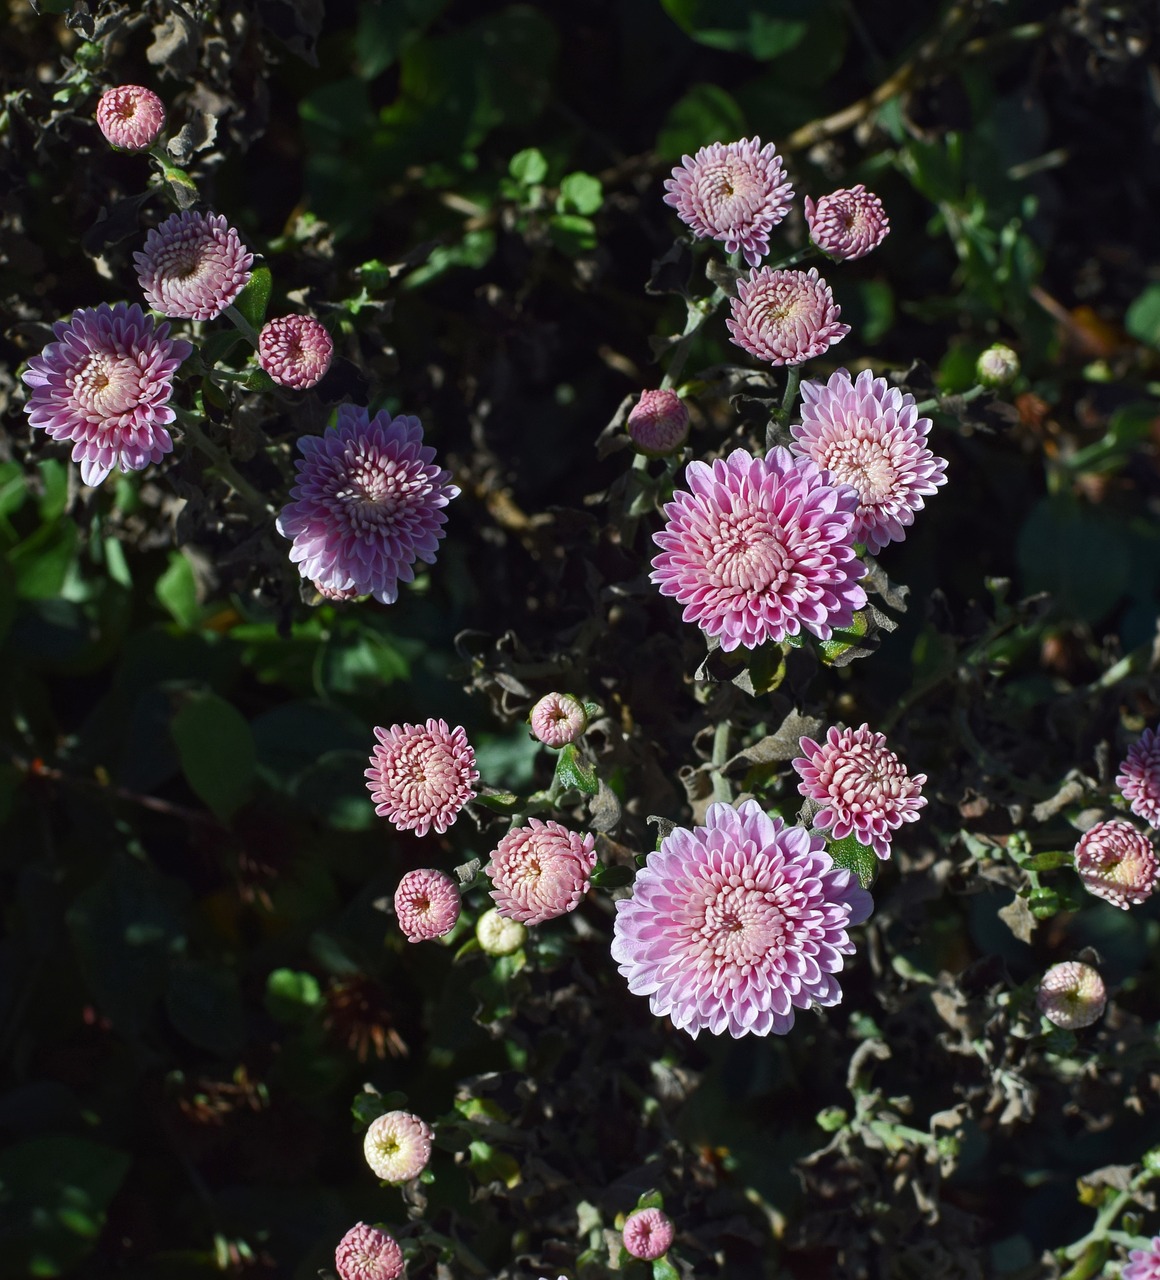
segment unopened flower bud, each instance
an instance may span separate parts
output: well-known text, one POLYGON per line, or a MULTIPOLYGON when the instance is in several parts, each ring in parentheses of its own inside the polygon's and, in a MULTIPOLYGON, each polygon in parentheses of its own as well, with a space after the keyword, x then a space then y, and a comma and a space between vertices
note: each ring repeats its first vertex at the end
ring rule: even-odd
POLYGON ((100 98, 95 114, 98 125, 106 139, 114 148, 133 152, 147 150, 157 139, 165 125, 165 108, 158 95, 146 87, 134 85, 122 85, 107 90, 100 98))
POLYGON ((685 404, 674 391, 666 389, 644 391, 629 415, 626 426, 629 435, 638 451, 650 457, 661 457, 674 453, 684 445, 689 433, 689 415, 685 404))
POLYGON ((1103 1013, 1106 1003, 1105 985, 1097 970, 1091 966, 1077 961, 1070 961, 1051 966, 1040 981, 1036 996, 1037 1006, 1046 1018, 1056 1026, 1069 1030, 1085 1027, 1095 1022, 1103 1013))
POLYGON ((573 742, 583 734, 587 727, 587 715, 584 705, 571 695, 554 692, 546 695, 537 702, 530 713, 529 722, 533 734, 542 743, 550 747, 559 748, 573 742))
POLYGON ((977 361, 976 374, 979 382, 986 387, 1002 387, 1011 383, 1020 371, 1020 362, 1016 353, 1008 346, 996 343, 982 352, 977 361))
POLYGON ((487 954, 498 957, 512 954, 522 946, 527 937, 528 931, 525 926, 517 921, 502 916, 496 909, 492 908, 482 914, 476 923, 476 936, 482 950, 487 954))
POLYGON ((630 1214, 626 1220, 622 1232, 625 1250, 633 1257, 648 1260, 653 1260, 663 1256, 671 1245, 675 1234, 673 1222, 661 1210, 654 1208, 645 1208, 630 1214))

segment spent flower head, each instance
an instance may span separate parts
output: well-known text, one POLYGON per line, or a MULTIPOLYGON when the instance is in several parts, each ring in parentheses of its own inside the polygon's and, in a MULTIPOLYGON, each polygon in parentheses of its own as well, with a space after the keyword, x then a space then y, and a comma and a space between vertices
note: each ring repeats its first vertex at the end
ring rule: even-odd
POLYGON ((380 1228, 360 1222, 347 1232, 336 1248, 335 1265, 339 1280, 397 1280, 405 1271, 402 1251, 396 1240, 388 1233, 380 1228))
POLYGON ((364 1139, 364 1155, 372 1171, 383 1181, 393 1185, 399 1185, 418 1177, 430 1160, 434 1133, 430 1126, 416 1115, 406 1111, 394 1110, 377 1117, 370 1125, 364 1139))
POLYGON ((669 389, 645 390, 627 418, 626 429, 638 451, 649 457, 663 457, 678 451, 688 439, 690 421, 687 407, 677 393, 669 389))
POLYGON ((1156 886, 1160 867, 1152 840, 1126 819, 1113 818, 1096 824, 1081 836, 1074 851, 1076 869, 1087 891, 1125 910, 1148 900, 1156 886))
POLYGON ((476 936, 481 948, 486 954, 497 957, 513 954, 523 945, 527 938, 528 932, 525 926, 519 922, 501 915, 494 907, 484 912, 476 922, 476 936))
POLYGON ((578 906, 589 887, 589 880, 597 860, 594 835, 572 832, 555 821, 543 821, 532 817, 526 826, 513 828, 498 842, 486 870, 493 884, 491 895, 500 914, 526 925, 537 925, 570 912, 578 906))
POLYGON ((532 732, 541 743, 553 748, 561 748, 582 736, 588 726, 587 713, 583 703, 571 695, 552 691, 540 698, 530 712, 529 721, 532 732))
POLYGON ((1130 748, 1115 780, 1117 787, 1130 805, 1132 812, 1154 827, 1160 827, 1160 735, 1154 728, 1146 728, 1134 745, 1130 748))
POLYGON ((1076 961, 1053 964, 1041 978, 1036 994, 1037 1007, 1050 1022, 1059 1027, 1069 1030, 1085 1027, 1097 1021, 1104 1011, 1106 1003, 1105 985, 1098 971, 1090 965, 1076 961))
POLYGON ((399 724, 373 730, 377 739, 365 777, 379 816, 385 817, 401 830, 412 830, 421 837, 433 829, 441 835, 453 824, 462 808, 477 795, 472 785, 479 778, 473 750, 462 727, 451 730, 444 720, 428 719, 425 725, 399 724))
POLYGON ((840 307, 835 303, 829 286, 813 267, 806 271, 763 267, 737 280, 737 296, 731 300, 731 316, 726 322, 732 341, 754 356, 775 366, 799 364, 812 357, 820 355, 850 332, 850 326, 840 322, 840 307))
POLYGON ((261 368, 279 385, 300 390, 315 386, 329 370, 333 355, 333 342, 327 329, 313 317, 296 314, 271 319, 263 327, 259 336, 258 358, 261 368))
POLYGON ((101 95, 94 116, 104 137, 113 147, 132 152, 147 150, 158 138, 165 125, 166 115, 164 105, 156 93, 146 87, 135 85, 121 85, 107 90, 101 95))
POLYGON ((837 190, 820 198, 816 203, 807 196, 805 200, 805 214, 812 241, 822 253, 837 261, 850 261, 863 257, 879 246, 889 233, 890 224, 880 199, 860 183, 852 188, 837 190))
POLYGON ((171 318, 210 320, 220 316, 235 300, 250 280, 253 257, 224 216, 188 210, 176 213, 148 233, 142 250, 133 255, 141 288, 150 307, 171 318))
POLYGON ((633 1257, 650 1261, 662 1257, 672 1245, 675 1232, 671 1219, 658 1208, 651 1207, 634 1211, 627 1217, 622 1230, 624 1248, 633 1257))
POLYGON ((402 878, 394 894, 394 906, 401 930, 410 943, 442 937, 452 930, 459 918, 461 906, 458 883, 444 872, 434 869, 422 868, 409 871, 402 878))

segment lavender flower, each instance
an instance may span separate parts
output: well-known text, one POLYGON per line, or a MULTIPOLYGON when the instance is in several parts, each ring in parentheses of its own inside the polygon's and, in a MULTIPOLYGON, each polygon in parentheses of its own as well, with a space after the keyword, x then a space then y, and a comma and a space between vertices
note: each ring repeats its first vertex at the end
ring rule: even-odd
POLYGON ((330 366, 333 354, 333 342, 327 329, 313 317, 302 315, 289 315, 270 320, 264 325, 259 336, 258 360, 261 367, 278 385, 300 390, 315 386, 324 377, 330 366))
POLYGON ((545 822, 533 817, 526 826, 513 828, 502 838, 491 856, 487 872, 494 886, 491 895, 500 914, 526 925, 538 925, 576 909, 589 887, 589 878, 597 862, 594 835, 574 833, 553 820, 545 822))
POLYGON ((799 364, 824 352, 850 332, 850 326, 839 323, 840 307, 834 303, 830 288, 813 267, 808 272, 764 267, 737 281, 737 297, 731 300, 732 317, 725 321, 733 342, 758 358, 775 366, 799 364))
POLYGON ((1121 1271, 1120 1280, 1160 1280, 1160 1235, 1153 1238, 1147 1250, 1132 1250, 1129 1254, 1129 1263, 1121 1271))
POLYGON ((1135 814, 1154 827, 1160 827, 1160 735, 1152 728, 1146 728, 1128 753, 1115 780, 1117 786, 1135 814))
POLYGON ((820 198, 816 204, 807 196, 805 200, 805 214, 812 241, 820 251, 836 261, 849 261, 863 257, 881 244, 889 232, 890 224, 879 198, 860 184, 850 189, 840 189, 820 198))
POLYGON ((223 215, 185 211, 174 214, 148 233, 142 250, 133 254, 138 272, 138 280, 150 307, 169 317, 208 320, 216 318, 232 304, 250 279, 253 257, 223 215))
POLYGON ((1086 890, 1125 910, 1146 901, 1155 889, 1160 869, 1155 849, 1147 836, 1127 820, 1115 818, 1094 825, 1079 839, 1074 852, 1076 869, 1086 890))
POLYGON ((689 433, 689 413, 682 399, 671 389, 645 390, 628 416, 626 429, 636 448, 648 457, 663 457, 676 452, 684 445, 689 433))
POLYGON ((462 726, 450 731, 445 720, 428 719, 426 725, 400 724, 374 730, 377 740, 365 777, 379 816, 388 818, 399 830, 413 830, 422 837, 432 828, 441 835, 453 824, 464 805, 476 796, 472 784, 479 779, 474 754, 462 726))
POLYGON ((157 139, 164 127, 166 116, 164 105, 158 95, 146 87, 135 85, 121 85, 103 92, 96 109, 95 117, 102 134, 111 145, 119 149, 132 152, 147 150, 157 139))
POLYGON ((394 894, 394 906, 401 930, 409 942, 416 942, 439 938, 450 932, 458 920, 461 908, 459 888, 455 880, 443 872, 435 869, 424 868, 410 871, 403 876, 394 894))
POLYGON ((347 1232, 336 1248, 335 1267, 340 1280, 397 1280, 404 1272, 404 1261, 401 1249, 396 1240, 384 1230, 360 1222, 347 1232))

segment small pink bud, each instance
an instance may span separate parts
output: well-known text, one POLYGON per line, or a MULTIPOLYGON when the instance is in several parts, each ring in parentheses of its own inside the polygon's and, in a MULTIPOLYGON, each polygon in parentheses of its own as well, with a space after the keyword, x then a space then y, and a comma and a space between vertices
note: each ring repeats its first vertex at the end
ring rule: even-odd
POLYGON ((661 1210, 654 1208, 645 1208, 630 1214, 624 1224, 622 1235, 625 1249, 631 1256, 646 1260, 654 1260, 664 1255, 672 1244, 675 1232, 673 1223, 661 1210))
POLYGON ((156 93, 146 87, 135 85, 122 85, 108 90, 100 97, 95 114, 98 125, 106 139, 115 148, 132 152, 147 150, 157 139, 164 127, 166 117, 163 103, 156 93))
POLYGON ((662 457, 678 451, 686 442, 689 432, 689 415, 685 404, 674 391, 667 389, 645 390, 627 418, 626 429, 638 451, 650 457, 662 457))

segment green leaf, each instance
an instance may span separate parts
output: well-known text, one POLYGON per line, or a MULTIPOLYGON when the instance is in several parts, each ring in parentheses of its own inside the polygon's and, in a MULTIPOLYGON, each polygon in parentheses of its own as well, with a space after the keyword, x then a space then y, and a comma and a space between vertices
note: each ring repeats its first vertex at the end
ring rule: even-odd
POLYGON ((808 31, 812 5, 804 0, 662 0, 662 7, 684 32, 697 42, 712 48, 745 55, 760 60, 771 60, 793 50, 802 42, 808 31))
POLYGON ((169 553, 169 566, 158 578, 155 587, 156 598, 185 632, 198 629, 201 615, 201 607, 197 599, 197 587, 195 573, 191 562, 180 550, 174 550, 169 553))
POLYGON ((262 392, 276 389, 278 385, 268 372, 260 368, 255 368, 248 371, 245 379, 242 385, 246 390, 262 392))
POLYGON ((473 1141, 469 1146, 471 1170, 482 1185, 486 1185, 497 1180, 509 1189, 514 1188, 521 1180, 521 1168, 519 1162, 511 1155, 497 1149, 484 1141, 473 1141))
POLYGON ((554 246, 571 257, 595 249, 597 241, 595 225, 588 218, 570 214, 557 214, 550 218, 548 224, 549 234, 554 246))
POLYGON ((633 869, 624 865, 610 866, 602 866, 598 865, 591 874, 590 881, 592 886, 604 889, 609 889, 626 886, 632 883, 635 877, 633 869))
POLYGON ((653 1260, 652 1265, 653 1280, 680 1280, 680 1274, 672 1263, 668 1259, 667 1254, 653 1260))
POLYGON ((317 980, 312 974, 281 968, 270 973, 267 980, 264 1002, 265 1010, 279 1023, 300 1024, 309 1021, 322 1001, 321 989, 317 980))
POLYGON ((833 630, 831 640, 819 641, 818 646, 823 662, 829 665, 847 665, 840 660, 850 652, 858 648, 860 643, 869 633, 869 619, 866 611, 858 611, 854 615, 851 625, 847 628, 833 630))
POLYGON ((561 749, 557 758, 555 773, 555 781, 562 789, 573 789, 589 795, 594 795, 600 790, 595 767, 581 761, 574 744, 568 744, 561 749))
POLYGON ((387 3, 359 4, 355 43, 355 69, 363 80, 372 80, 393 65, 406 45, 418 37, 446 6, 447 0, 391 0, 387 3))
POLYGON ((476 802, 496 812, 506 813, 518 807, 520 803, 520 796, 513 792, 493 789, 488 791, 479 793, 476 797, 476 802))
POLYGON ((1153 283, 1147 286, 1130 305, 1125 317, 1125 326, 1129 334, 1141 342, 1154 347, 1160 347, 1160 284, 1153 283))
POLYGON ((678 161, 684 154, 694 154, 696 150, 713 142, 743 137, 747 129, 745 114, 734 98, 725 90, 715 84, 701 83, 692 86, 670 110, 658 134, 655 150, 663 161, 678 161))
POLYGON ((486 265, 494 254, 496 246, 496 233, 488 228, 467 232, 457 244, 435 248, 425 263, 407 276, 403 281, 401 287, 406 290, 416 289, 428 283, 452 267, 462 266, 474 269, 478 269, 486 265))
POLYGON ((43 493, 39 502, 41 519, 45 523, 55 522, 63 514, 67 503, 68 491, 68 468, 66 464, 56 459, 46 459, 39 462, 38 466, 43 486, 43 493))
POLYGON ((272 290, 272 274, 269 268, 263 265, 254 269, 249 282, 235 301, 234 305, 255 330, 260 330, 264 321, 272 290))
POLYGON ((186 779, 194 792, 221 820, 225 821, 250 797, 256 769, 256 753, 250 725, 238 710, 215 693, 193 694, 186 699, 172 720, 171 731, 186 779))
POLYGON ((584 172, 573 172, 562 180, 556 206, 558 213, 588 215, 594 214, 600 209, 603 202, 603 188, 599 178, 584 172))
POLYGON ((520 150, 509 162, 509 173, 518 182, 526 186, 530 186, 543 182, 548 172, 548 164, 541 151, 535 148, 520 150))
POLYGON ((165 998, 165 1007, 174 1028, 194 1045, 224 1057, 231 1056, 239 1051, 245 1041, 245 1016, 239 986, 235 975, 227 970, 198 963, 187 963, 177 967, 173 973, 165 998))
POLYGON ((828 842, 827 849, 836 866, 853 871, 863 888, 869 888, 873 883, 878 871, 879 861, 873 849, 858 842, 854 836, 851 835, 840 841, 828 842))
POLYGON ((1104 512, 1084 506, 1067 496, 1041 499, 1017 536, 1016 551, 1026 592, 1048 591, 1055 597, 1057 608, 1065 614, 1096 624, 1109 613, 1127 591, 1131 581, 1132 567, 1127 531, 1104 512))
POLYGON ((59 597, 76 557, 78 542, 78 529, 71 519, 63 519, 56 523, 43 525, 9 554, 9 563, 13 572, 17 594, 22 598, 32 600, 46 600, 59 597))
POLYGON ((315 764, 302 772, 292 786, 292 795, 312 815, 333 829, 341 831, 362 831, 374 827, 380 820, 376 815, 363 776, 367 761, 368 751, 337 750, 323 754, 315 764))

